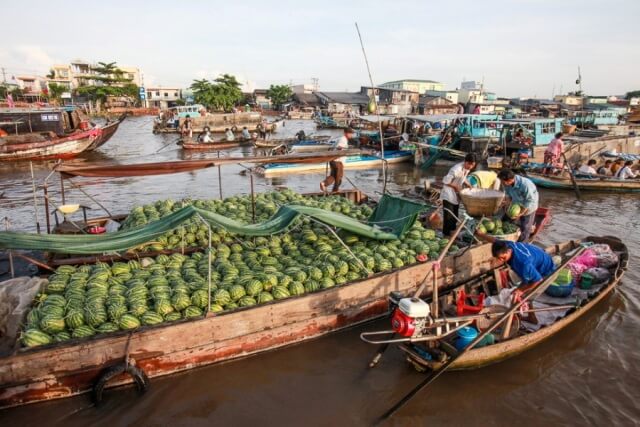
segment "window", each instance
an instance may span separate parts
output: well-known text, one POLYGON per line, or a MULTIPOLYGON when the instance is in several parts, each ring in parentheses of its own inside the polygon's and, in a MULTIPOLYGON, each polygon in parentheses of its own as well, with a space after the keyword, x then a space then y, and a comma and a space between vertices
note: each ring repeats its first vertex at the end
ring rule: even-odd
POLYGON ((164 97, 168 97, 168 93, 166 92, 164 92, 164 97))
POLYGON ((551 134, 555 133, 555 123, 543 123, 541 126, 541 133, 544 134, 551 134))
POLYGON ((178 92, 175 92, 174 95, 176 97, 178 97, 178 92))
POLYGON ((156 96, 160 96, 160 92, 158 91, 156 91, 156 96))
POLYGON ((147 97, 150 98, 152 97, 152 92, 150 91, 147 92, 147 97))

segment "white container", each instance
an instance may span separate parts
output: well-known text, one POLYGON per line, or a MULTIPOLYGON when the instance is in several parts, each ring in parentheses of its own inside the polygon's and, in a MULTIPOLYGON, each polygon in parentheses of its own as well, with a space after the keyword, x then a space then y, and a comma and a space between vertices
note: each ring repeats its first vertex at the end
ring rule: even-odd
POLYGON ((503 159, 505 159, 501 156, 496 156, 492 157, 488 157, 487 160, 488 167, 492 169, 501 169, 503 166, 503 159))
POLYGON ((420 299, 416 298, 404 298, 399 301, 399 309, 405 314, 410 317, 415 318, 421 318, 429 316, 430 312, 430 308, 428 304, 424 301, 420 299))

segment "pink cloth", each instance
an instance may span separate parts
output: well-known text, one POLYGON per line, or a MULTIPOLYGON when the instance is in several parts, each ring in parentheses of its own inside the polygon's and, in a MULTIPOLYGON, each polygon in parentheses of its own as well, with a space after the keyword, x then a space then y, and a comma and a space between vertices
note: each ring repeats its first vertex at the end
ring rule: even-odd
POLYGON ((580 280, 582 273, 586 270, 590 268, 598 266, 598 257, 595 251, 591 249, 586 249, 582 254, 569 264, 568 263, 567 268, 572 272, 572 276, 576 283, 580 280))
POLYGON ((559 158, 563 151, 563 141, 559 138, 554 138, 550 143, 547 148, 546 147, 545 153, 553 155, 555 159, 559 158))

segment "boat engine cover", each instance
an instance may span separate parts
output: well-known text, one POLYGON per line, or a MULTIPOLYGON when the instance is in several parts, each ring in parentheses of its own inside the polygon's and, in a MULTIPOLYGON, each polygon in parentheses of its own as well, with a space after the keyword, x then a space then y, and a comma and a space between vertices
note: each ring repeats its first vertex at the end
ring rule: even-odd
POLYGON ((419 299, 404 298, 400 300, 398 308, 394 312, 391 322, 393 330, 398 334, 402 336, 409 337, 420 335, 430 313, 429 305, 425 302, 419 299))
POLYGON ((430 316, 430 308, 428 304, 424 301, 418 298, 404 298, 399 301, 399 309, 405 314, 410 317, 415 318, 422 318, 430 316))

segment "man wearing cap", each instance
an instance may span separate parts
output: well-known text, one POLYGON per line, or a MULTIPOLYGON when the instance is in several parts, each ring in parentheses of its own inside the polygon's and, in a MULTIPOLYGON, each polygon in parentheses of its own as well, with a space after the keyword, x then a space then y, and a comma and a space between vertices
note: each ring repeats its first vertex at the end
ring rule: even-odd
MULTIPOLYGON (((320 183, 320 188, 322 192, 326 192, 329 185, 333 184, 332 192, 334 193, 338 192, 344 172, 344 163, 346 160, 346 155, 335 159, 330 162, 330 175, 326 177, 326 179, 320 183)), ((344 135, 340 137, 334 145, 333 150, 345 150, 349 148, 349 141, 355 134, 354 130, 350 128, 346 128, 344 131, 344 135)))

